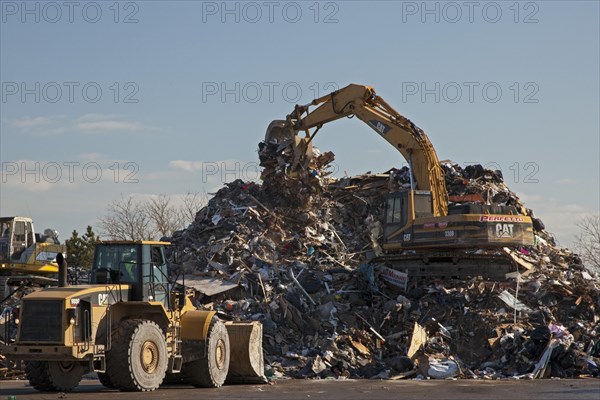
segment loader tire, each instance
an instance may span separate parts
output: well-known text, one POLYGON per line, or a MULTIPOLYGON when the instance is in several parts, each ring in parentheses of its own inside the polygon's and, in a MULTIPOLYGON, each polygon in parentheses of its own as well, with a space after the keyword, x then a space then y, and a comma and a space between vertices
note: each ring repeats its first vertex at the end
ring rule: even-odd
POLYGON ((205 344, 205 351, 199 359, 184 364, 182 372, 184 375, 184 381, 197 387, 215 388, 222 386, 228 375, 230 356, 230 346, 229 339, 226 327, 222 321, 214 318, 208 330, 208 338, 205 344))
POLYGON ((104 387, 109 388, 115 388, 115 387, 107 373, 102 373, 98 372, 97 374, 100 382, 104 387))
POLYGON ((112 346, 106 356, 107 368, 106 372, 111 383, 117 388, 123 391, 152 391, 158 388, 164 379, 167 367, 168 356, 166 342, 163 332, 157 324, 148 320, 135 319, 131 320, 125 320, 116 325, 112 331, 112 346))
POLYGON ((39 391, 50 391, 54 390, 54 389, 50 380, 47 367, 47 362, 43 361, 25 361, 25 369, 26 375, 32 387, 39 391))
POLYGON ((25 361, 25 367, 26 373, 30 383, 37 391, 53 391, 70 392, 78 385, 85 371, 83 365, 73 362, 47 361, 25 361))

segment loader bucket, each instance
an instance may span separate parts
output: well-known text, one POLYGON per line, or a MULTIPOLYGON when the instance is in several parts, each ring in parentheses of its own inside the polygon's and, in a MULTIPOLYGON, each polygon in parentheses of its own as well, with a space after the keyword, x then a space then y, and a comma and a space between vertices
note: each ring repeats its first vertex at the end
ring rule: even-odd
POLYGON ((266 383, 267 380, 264 374, 264 364, 262 344, 262 324, 258 322, 226 322, 227 329, 230 343, 230 361, 229 370, 226 383, 266 383))

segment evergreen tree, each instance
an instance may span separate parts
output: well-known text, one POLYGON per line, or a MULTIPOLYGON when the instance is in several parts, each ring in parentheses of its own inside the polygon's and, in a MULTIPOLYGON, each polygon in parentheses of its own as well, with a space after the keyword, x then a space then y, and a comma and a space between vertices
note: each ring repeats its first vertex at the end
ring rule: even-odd
POLYGON ((79 237, 79 233, 75 230, 72 232, 72 236, 66 240, 67 252, 67 264, 71 267, 91 269, 93 260, 94 250, 94 245, 99 239, 93 231, 91 226, 88 225, 85 234, 79 237))

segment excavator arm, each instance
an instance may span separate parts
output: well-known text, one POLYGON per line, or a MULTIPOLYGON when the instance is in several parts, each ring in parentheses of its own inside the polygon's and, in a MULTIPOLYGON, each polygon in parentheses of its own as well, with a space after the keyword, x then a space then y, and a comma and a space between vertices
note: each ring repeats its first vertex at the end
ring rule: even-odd
POLYGON ((319 129, 326 123, 345 117, 356 116, 374 130, 402 154, 409 163, 412 175, 416 183, 417 189, 431 192, 433 216, 445 216, 448 212, 448 200, 443 171, 439 164, 436 152, 426 134, 409 120, 394 110, 391 106, 375 93, 373 88, 361 85, 353 84, 317 99, 306 105, 297 105, 292 113, 288 115, 286 121, 274 121, 267 131, 267 140, 276 137, 293 139, 298 150, 296 159, 299 164, 311 153, 307 151, 319 129), (298 132, 305 131, 305 138, 298 138, 298 132), (317 106, 311 112, 308 108, 317 106), (309 131, 316 128, 312 135, 309 131))

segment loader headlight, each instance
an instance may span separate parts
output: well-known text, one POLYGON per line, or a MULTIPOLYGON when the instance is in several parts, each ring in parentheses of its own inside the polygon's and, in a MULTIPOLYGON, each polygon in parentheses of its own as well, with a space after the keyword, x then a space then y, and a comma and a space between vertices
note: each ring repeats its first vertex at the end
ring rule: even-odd
POLYGON ((70 324, 73 325, 76 323, 76 309, 74 308, 69 308, 65 311, 67 311, 67 318, 70 324))
POLYGON ((19 325, 20 321, 20 319, 19 318, 15 318, 14 323, 16 324, 14 325, 19 325))

